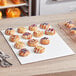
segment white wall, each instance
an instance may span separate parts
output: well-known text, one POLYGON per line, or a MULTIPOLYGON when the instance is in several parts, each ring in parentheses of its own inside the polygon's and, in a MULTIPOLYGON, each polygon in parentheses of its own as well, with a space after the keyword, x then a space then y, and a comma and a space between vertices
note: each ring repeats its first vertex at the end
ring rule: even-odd
MULTIPOLYGON (((59 3, 53 3, 52 5, 51 1, 47 0, 40 0, 41 5, 40 3, 40 9, 39 9, 40 11, 40 15, 46 15, 55 14, 64 13, 68 13, 74 11, 76 11, 76 1, 63 2, 59 3), (47 1, 48 1, 48 2, 47 3, 47 1)), ((39 14, 38 12, 37 14, 39 14)))

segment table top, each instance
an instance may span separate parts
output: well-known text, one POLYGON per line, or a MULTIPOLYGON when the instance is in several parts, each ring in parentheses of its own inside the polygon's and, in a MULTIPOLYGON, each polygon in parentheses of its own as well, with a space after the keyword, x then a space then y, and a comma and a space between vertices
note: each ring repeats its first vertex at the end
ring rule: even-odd
MULTIPOLYGON (((0 66, 0 72, 1 76, 5 76, 3 75, 9 76, 7 75, 12 76, 19 76, 24 75, 22 76, 27 75, 25 76, 30 75, 36 75, 52 73, 62 72, 76 70, 76 55, 75 55, 64 57, 48 60, 37 62, 24 65, 21 65, 16 57, 12 51, 12 50, 6 41, 1 33, 0 31, 0 49, 1 49, 7 54, 11 56, 11 59, 8 60, 14 65, 12 67, 6 68, 1 68, 0 66)), ((69 46, 75 53, 76 51, 76 43, 62 30, 57 26, 57 24, 63 22, 67 20, 75 20, 76 18, 75 19, 76 15, 76 12, 72 13, 66 14, 55 15, 45 16, 41 16, 25 17, 18 18, 8 19, 4 19, 0 20, 0 30, 3 30, 9 27, 17 28, 17 27, 21 26, 25 26, 25 25, 27 26, 31 24, 39 24, 44 22, 48 22, 49 24, 53 25, 53 26, 62 38, 69 46)))

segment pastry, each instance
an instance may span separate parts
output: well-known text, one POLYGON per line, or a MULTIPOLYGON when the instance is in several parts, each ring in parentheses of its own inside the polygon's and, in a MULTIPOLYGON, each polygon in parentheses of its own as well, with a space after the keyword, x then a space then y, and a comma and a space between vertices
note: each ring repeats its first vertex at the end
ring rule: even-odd
POLYGON ((21 10, 18 8, 12 7, 14 8, 7 8, 6 10, 6 14, 7 18, 9 18, 20 17, 21 13, 21 10))
POLYGON ((48 28, 50 29, 45 30, 45 34, 48 35, 53 35, 57 32, 52 28, 48 28))
POLYGON ((72 21, 68 21, 70 22, 65 23, 65 26, 70 29, 71 28, 75 27, 75 26, 72 21))
POLYGON ((10 38, 11 43, 12 42, 16 42, 20 40, 20 37, 17 35, 11 35, 10 38))
POLYGON ((38 28, 36 24, 32 24, 34 25, 29 26, 29 30, 32 31, 36 31, 38 28))
POLYGON ((17 29, 18 33, 25 33, 26 32, 26 28, 24 27, 20 27, 17 29))
POLYGON ((75 28, 71 28, 70 31, 72 34, 76 34, 76 26, 75 28))
POLYGON ((27 46, 36 47, 38 44, 38 40, 36 39, 32 39, 30 40, 29 40, 27 44, 29 45, 27 46))
POLYGON ((14 48, 21 49, 25 46, 24 42, 18 41, 17 41, 14 46, 16 47, 14 48))
POLYGON ((7 4, 7 0, 0 0, 0 6, 6 6, 7 4))
POLYGON ((2 12, 0 10, 0 19, 2 19, 2 12))
POLYGON ((27 56, 31 53, 25 48, 23 50, 22 48, 19 52, 19 55, 23 57, 27 56))
POLYGON ((44 45, 48 45, 50 42, 49 38, 45 37, 41 39, 40 42, 40 43, 44 45))
POLYGON ((25 32, 22 36, 22 38, 27 39, 31 39, 32 38, 32 34, 28 32, 25 32))
POLYGON ((35 37, 42 37, 43 35, 43 31, 42 31, 36 30, 38 31, 34 31, 33 34, 35 37))
POLYGON ((8 28, 7 30, 6 28, 5 34, 8 35, 14 35, 15 34, 15 30, 12 28, 8 28))
POLYGON ((45 50, 45 48, 41 46, 36 46, 34 49, 35 54, 36 53, 40 53, 40 54, 44 52, 45 50))
POLYGON ((42 23, 41 25, 40 23, 40 28, 43 29, 47 29, 51 26, 47 23, 42 23))
POLYGON ((20 4, 20 0, 10 0, 15 4, 20 4))

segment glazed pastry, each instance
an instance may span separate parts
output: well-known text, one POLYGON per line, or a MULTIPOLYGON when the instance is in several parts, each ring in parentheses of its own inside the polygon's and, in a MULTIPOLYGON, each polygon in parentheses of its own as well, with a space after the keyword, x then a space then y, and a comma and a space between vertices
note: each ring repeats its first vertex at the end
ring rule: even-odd
POLYGON ((2 19, 2 12, 0 10, 0 19, 2 19))
POLYGON ((17 29, 18 33, 25 33, 26 32, 26 28, 24 27, 20 27, 17 29))
POLYGON ((17 41, 14 46, 16 47, 14 48, 21 49, 26 45, 22 42, 20 41, 19 41, 17 41))
POLYGON ((43 31, 42 31, 36 30, 38 31, 34 31, 33 34, 35 37, 42 37, 43 35, 43 31))
POLYGON ((12 28, 8 28, 7 30, 6 28, 5 34, 8 35, 14 35, 15 34, 15 30, 12 28))
POLYGON ((34 25, 29 26, 29 30, 32 31, 36 31, 38 29, 36 24, 32 24, 34 25))
POLYGON ((49 38, 45 37, 41 39, 40 42, 40 43, 44 45, 48 45, 50 42, 49 38))
POLYGON ((23 50, 22 48, 19 52, 19 55, 23 57, 27 56, 31 53, 25 48, 23 50))
POLYGON ((32 38, 32 34, 28 32, 26 32, 21 36, 25 39, 31 39, 32 38))
POLYGON ((71 28, 72 28, 76 26, 71 22, 73 21, 68 21, 70 22, 65 23, 65 26, 70 29, 71 28))
POLYGON ((35 54, 36 53, 40 53, 40 54, 44 52, 45 50, 45 48, 41 46, 36 46, 34 49, 35 54))
POLYGON ((48 35, 53 35, 57 32, 52 28, 48 28, 50 29, 45 30, 45 34, 48 35))
POLYGON ((20 37, 17 35, 11 35, 10 38, 11 43, 12 42, 16 42, 20 40, 20 37))
POLYGON ((21 13, 21 10, 18 8, 12 7, 14 8, 7 8, 6 10, 6 14, 7 18, 9 18, 20 17, 21 13))
POLYGON ((69 31, 73 34, 76 34, 76 27, 74 28, 69 29, 72 31, 69 31))
POLYGON ((6 6, 7 4, 7 0, 0 0, 0 6, 6 6))
POLYGON ((11 0, 12 2, 16 4, 20 4, 20 0, 11 0))
POLYGON ((38 40, 34 39, 30 39, 32 40, 29 40, 27 44, 29 45, 27 46, 36 47, 38 44, 38 40))
POLYGON ((40 28, 43 29, 47 29, 51 26, 47 23, 42 23, 41 25, 40 23, 40 28))

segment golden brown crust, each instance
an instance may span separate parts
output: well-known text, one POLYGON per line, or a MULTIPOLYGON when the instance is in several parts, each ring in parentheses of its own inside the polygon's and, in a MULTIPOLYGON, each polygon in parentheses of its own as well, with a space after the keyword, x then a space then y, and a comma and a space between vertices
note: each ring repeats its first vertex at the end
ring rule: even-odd
POLYGON ((32 38, 32 34, 28 32, 25 32, 22 36, 22 38, 27 39, 31 39, 32 38))
POLYGON ((24 57, 29 55, 30 53, 25 47, 23 50, 22 48, 19 52, 19 56, 20 56, 24 57))
POLYGON ((16 4, 20 4, 20 0, 11 0, 12 2, 16 4))
POLYGON ((50 42, 50 40, 46 37, 45 37, 41 39, 40 42, 40 43, 44 45, 48 45, 50 42))
POLYGON ((36 31, 38 29, 37 25, 33 24, 34 25, 29 26, 29 30, 32 31, 36 31))
POLYGON ((26 28, 24 27, 20 27, 17 29, 18 33, 22 33, 22 34, 26 32, 26 28))
POLYGON ((45 50, 45 48, 41 46, 36 46, 34 49, 35 54, 36 53, 40 53, 40 54, 44 52, 45 50))
POLYGON ((6 6, 7 4, 7 0, 0 0, 0 6, 6 6))
POLYGON ((32 40, 29 40, 27 44, 29 45, 27 46, 36 47, 38 44, 38 40, 34 39, 30 39, 32 40))
POLYGON ((40 23, 40 28, 43 29, 47 29, 51 26, 47 23, 42 23, 41 25, 40 23))
POLYGON ((50 29, 45 30, 45 34, 48 35, 53 35, 57 32, 52 28, 48 28, 50 29))
POLYGON ((15 43, 14 47, 18 49, 22 49, 25 45, 23 42, 19 41, 15 43))
POLYGON ((6 28, 5 34, 8 35, 14 35, 15 34, 15 30, 12 29, 14 28, 8 28, 7 30, 6 28))
POLYGON ((16 42, 20 40, 20 37, 17 35, 11 35, 10 38, 11 43, 12 42, 16 42))
POLYGON ((42 37, 43 35, 43 31, 41 31, 37 30, 39 31, 34 31, 33 34, 35 37, 42 37))

